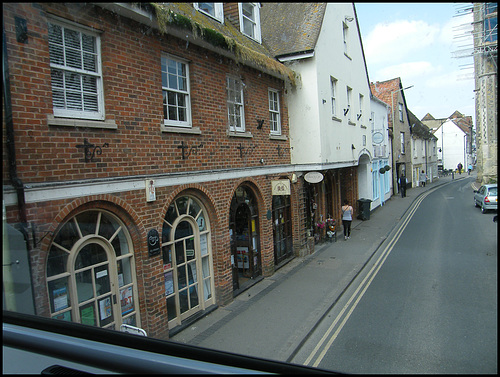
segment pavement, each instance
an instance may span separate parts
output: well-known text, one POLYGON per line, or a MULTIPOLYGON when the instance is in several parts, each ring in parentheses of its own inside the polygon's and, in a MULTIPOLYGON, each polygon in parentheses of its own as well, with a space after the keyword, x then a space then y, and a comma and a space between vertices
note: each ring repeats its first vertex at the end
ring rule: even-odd
MULTIPOLYGON (((296 257, 276 271, 272 276, 264 278, 239 295, 228 306, 220 306, 171 337, 171 341, 255 357, 290 362, 296 350, 321 318, 339 299, 343 293, 403 217, 413 202, 423 193, 436 187, 457 180, 477 177, 473 171, 470 176, 466 173, 451 175, 439 178, 423 187, 414 187, 407 190, 407 196, 395 195, 371 212, 370 219, 363 221, 355 218, 351 224, 351 239, 345 240, 342 233, 338 235, 337 242, 317 244, 313 253, 302 257, 296 257)), ((471 185, 474 190, 480 186, 474 180, 471 185)))

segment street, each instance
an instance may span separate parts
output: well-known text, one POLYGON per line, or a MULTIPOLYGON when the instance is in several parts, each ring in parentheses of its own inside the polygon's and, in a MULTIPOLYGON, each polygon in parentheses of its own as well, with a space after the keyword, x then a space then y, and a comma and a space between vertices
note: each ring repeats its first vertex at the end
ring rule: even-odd
POLYGON ((473 179, 467 178, 436 187, 418 198, 406 213, 401 222, 354 281, 296 354, 292 362, 340 372, 355 373, 497 373, 497 224, 492 221, 494 213, 483 214, 473 204, 471 183, 473 179))

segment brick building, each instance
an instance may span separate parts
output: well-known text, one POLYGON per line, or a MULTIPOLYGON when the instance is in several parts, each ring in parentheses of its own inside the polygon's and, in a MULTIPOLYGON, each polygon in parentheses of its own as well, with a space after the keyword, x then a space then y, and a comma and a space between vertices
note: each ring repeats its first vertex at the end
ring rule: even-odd
MULTIPOLYGON (((3 124, 3 167, 4 211, 8 227, 23 235, 27 251, 12 243, 5 254, 29 265, 34 314, 115 329, 125 324, 141 327, 152 337, 165 338, 211 308, 228 303, 249 284, 274 273, 275 268, 300 251, 305 243, 304 180, 290 180, 295 169, 290 163, 288 111, 284 98, 285 83, 294 83, 293 72, 275 60, 261 43, 258 5, 224 3, 175 4, 165 8, 148 5, 139 7, 113 3, 5 3, 3 17, 6 41, 4 60, 8 65, 3 124)), ((8 306, 23 306, 21 302, 9 302, 8 306)), ((18 276, 11 270, 14 285, 18 276)))

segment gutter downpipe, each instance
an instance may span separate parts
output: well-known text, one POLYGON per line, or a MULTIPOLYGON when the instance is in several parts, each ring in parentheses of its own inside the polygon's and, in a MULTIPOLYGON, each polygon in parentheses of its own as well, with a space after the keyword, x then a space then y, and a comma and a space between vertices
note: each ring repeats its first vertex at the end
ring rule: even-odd
POLYGON ((27 225, 26 208, 24 190, 25 188, 23 183, 17 174, 17 170, 15 153, 14 132, 11 97, 9 72, 8 67, 8 61, 5 30, 4 25, 2 25, 3 42, 3 56, 2 63, 4 95, 5 120, 6 124, 6 142, 8 158, 9 174, 12 184, 16 190, 18 203, 19 215, 21 221, 22 231, 29 249, 29 239, 26 231, 27 225))
MULTIPOLYGON (((6 142, 9 170, 9 174, 12 184, 16 190, 17 198, 17 202, 20 221, 20 228, 19 230, 22 234, 26 244, 28 267, 31 276, 32 269, 31 267, 30 254, 31 249, 30 246, 29 235, 27 231, 28 226, 27 221, 25 195, 25 188, 23 183, 18 176, 17 171, 15 152, 13 115, 12 108, 8 62, 6 36, 4 22, 2 22, 2 35, 3 55, 2 64, 3 86, 6 132, 6 142)), ((2 257, 6 260, 10 260, 10 251, 3 248, 2 257), (6 254, 8 254, 8 258, 5 259, 6 254)), ((31 283, 31 292, 34 308, 36 308, 33 289, 33 285, 31 283)), ((5 296, 9 296, 8 292, 4 292, 5 296)), ((10 272, 4 271, 8 275, 10 272)), ((12 283, 12 276, 10 276, 11 280, 12 283)))

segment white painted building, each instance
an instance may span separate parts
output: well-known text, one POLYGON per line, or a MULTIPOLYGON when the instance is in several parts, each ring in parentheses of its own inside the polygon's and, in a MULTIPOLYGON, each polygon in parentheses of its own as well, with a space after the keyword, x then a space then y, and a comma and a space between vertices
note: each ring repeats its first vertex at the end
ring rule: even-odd
POLYGON ((388 119, 388 105, 373 95, 370 100, 371 106, 370 126, 371 130, 371 140, 373 147, 373 158, 371 166, 372 184, 372 198, 371 209, 381 206, 391 197, 392 191, 392 174, 393 174, 391 153, 391 139, 389 138, 388 119))
POLYGON ((298 175, 314 169, 333 176, 333 180, 341 186, 338 201, 348 198, 354 207, 353 201, 359 198, 372 199, 372 168, 373 150, 371 141, 370 108, 370 88, 357 17, 352 3, 264 3, 261 10, 261 16, 263 39, 273 50, 276 58, 292 69, 298 75, 298 86, 286 88, 290 126, 291 161, 298 169, 298 175), (354 168, 358 176, 348 182, 345 176, 353 173, 337 169, 354 168))
POLYGON ((448 118, 437 119, 433 118, 429 113, 422 119, 422 123, 429 127, 432 131, 437 140, 436 144, 438 164, 443 166, 443 170, 456 170, 460 162, 465 170, 469 164, 473 164, 476 156, 473 152, 472 133, 473 129, 472 116, 463 116, 460 112, 456 111, 448 118))

